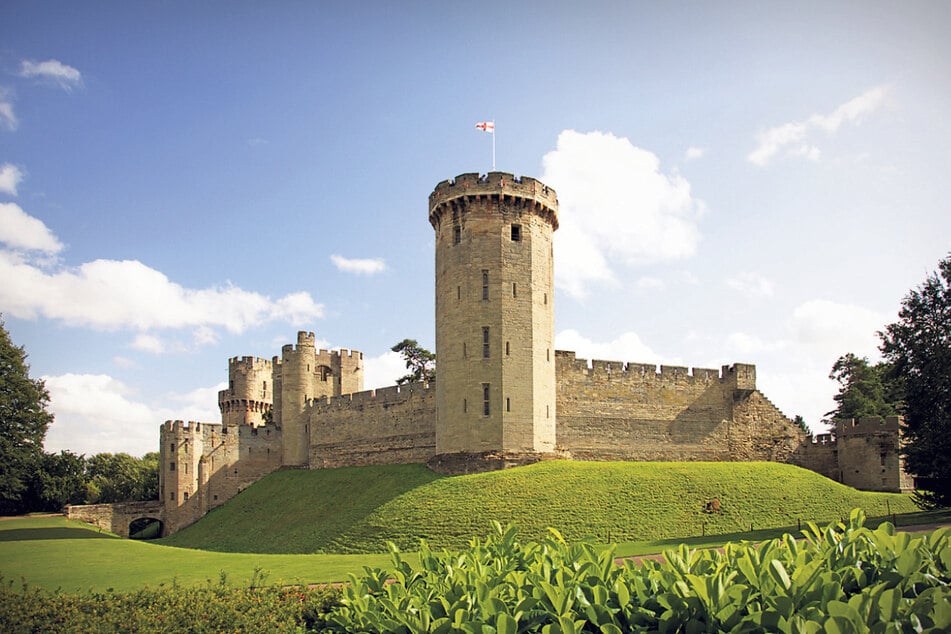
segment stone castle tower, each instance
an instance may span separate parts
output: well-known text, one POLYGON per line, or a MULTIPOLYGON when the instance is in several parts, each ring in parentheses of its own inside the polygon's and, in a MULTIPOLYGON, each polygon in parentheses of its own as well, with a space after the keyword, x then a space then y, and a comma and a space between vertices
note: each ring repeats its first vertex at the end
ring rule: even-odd
POLYGON ((555 369, 554 340, 553 233, 558 227, 556 192, 535 179, 493 171, 484 176, 472 172, 438 184, 429 199, 429 221, 435 231, 436 356, 439 361, 436 388, 436 454, 498 452, 519 454, 555 451, 555 369))

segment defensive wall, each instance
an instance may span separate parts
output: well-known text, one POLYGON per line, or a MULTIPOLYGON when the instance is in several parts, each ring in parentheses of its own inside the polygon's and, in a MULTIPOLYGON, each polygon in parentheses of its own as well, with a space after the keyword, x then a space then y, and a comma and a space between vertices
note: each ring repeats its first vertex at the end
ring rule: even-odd
POLYGON ((725 366, 720 370, 644 364, 578 359, 573 352, 556 351, 558 450, 569 452, 575 459, 655 461, 703 461, 768 460, 786 462, 806 435, 755 389, 755 366, 744 364, 725 366))
POLYGON ((871 417, 834 421, 833 433, 820 434, 810 438, 800 446, 790 462, 819 473, 849 486, 863 490, 893 492, 909 492, 914 490, 914 477, 904 471, 904 459, 901 453, 901 429, 904 422, 901 417, 871 417))
POLYGON ((435 452, 435 426, 436 409, 435 390, 428 384, 416 383, 361 392, 329 398, 325 397, 312 401, 308 410, 309 426, 309 468, 395 464, 425 463, 435 452))

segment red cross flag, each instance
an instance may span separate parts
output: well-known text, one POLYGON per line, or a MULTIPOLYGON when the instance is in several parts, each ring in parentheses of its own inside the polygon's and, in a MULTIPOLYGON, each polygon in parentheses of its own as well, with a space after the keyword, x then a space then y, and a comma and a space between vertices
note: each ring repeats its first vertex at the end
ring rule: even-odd
POLYGON ((490 121, 486 122, 480 122, 475 125, 476 128, 487 132, 494 133, 495 125, 494 121, 490 121))

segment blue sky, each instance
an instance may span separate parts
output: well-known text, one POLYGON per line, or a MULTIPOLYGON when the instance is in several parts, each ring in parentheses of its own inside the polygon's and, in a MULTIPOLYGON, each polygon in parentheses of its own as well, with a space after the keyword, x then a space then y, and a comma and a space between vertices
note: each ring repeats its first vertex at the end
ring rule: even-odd
POLYGON ((741 362, 757 363, 759 388, 789 416, 800 414, 817 430, 837 388, 827 377, 835 358, 847 352, 877 358, 875 331, 895 320, 901 299, 951 251, 951 117, 951 4, 944 2, 514 3, 264 2, 62 3, 9 1, 0 6, 0 311, 15 342, 27 347, 32 374, 46 378, 56 419, 47 437, 47 450, 147 452, 156 449, 159 423, 168 418, 218 421, 216 391, 226 382, 229 356, 272 356, 300 330, 314 330, 324 346, 362 350, 367 358, 367 387, 389 385, 403 370, 388 348, 407 336, 433 348, 433 234, 427 220, 427 196, 442 179, 491 168, 491 138, 474 123, 496 120, 497 169, 542 179, 559 193, 562 226, 556 235, 556 345, 584 357, 709 367, 741 362))

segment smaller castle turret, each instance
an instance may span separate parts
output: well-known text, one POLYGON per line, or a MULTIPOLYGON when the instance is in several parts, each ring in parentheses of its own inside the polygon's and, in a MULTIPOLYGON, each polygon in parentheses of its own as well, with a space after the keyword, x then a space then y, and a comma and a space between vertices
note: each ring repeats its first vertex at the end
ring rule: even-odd
POLYGON ((332 351, 316 349, 316 339, 313 332, 299 331, 297 337, 297 345, 283 345, 281 357, 275 357, 271 364, 274 394, 273 421, 282 428, 284 441, 283 466, 304 466, 308 464, 310 428, 308 410, 309 402, 322 397, 330 397, 361 391, 363 387, 363 354, 357 351, 332 351))
POLYGON ((246 425, 259 426, 265 423, 265 418, 273 403, 273 377, 272 362, 261 358, 246 356, 229 358, 229 388, 219 391, 218 400, 223 425, 246 425))

